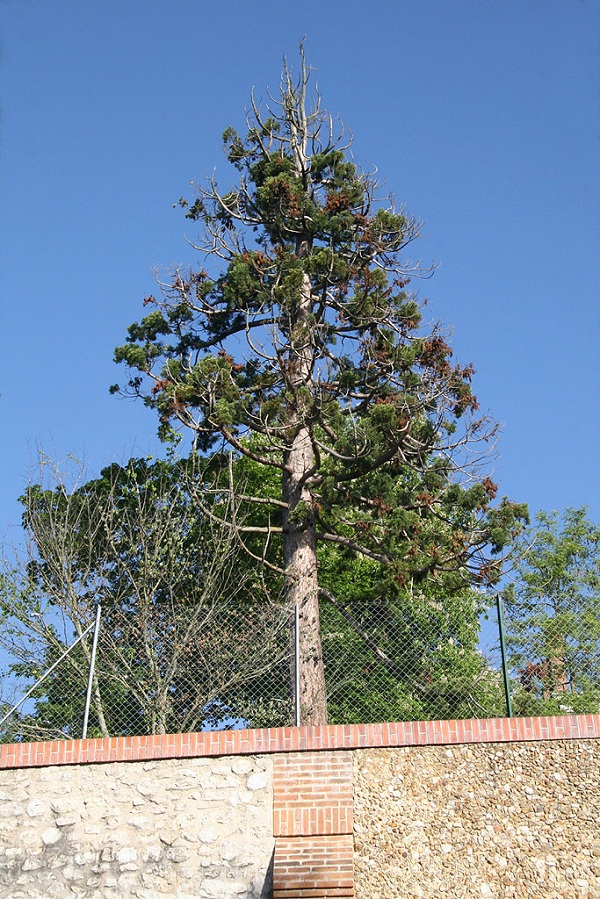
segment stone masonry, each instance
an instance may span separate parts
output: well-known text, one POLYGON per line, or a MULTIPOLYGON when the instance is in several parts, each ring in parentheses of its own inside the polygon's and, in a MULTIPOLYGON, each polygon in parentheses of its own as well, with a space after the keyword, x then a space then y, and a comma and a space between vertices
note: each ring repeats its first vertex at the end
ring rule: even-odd
POLYGON ((0 899, 245 899, 521 899, 600 899, 600 715, 572 715, 552 718, 489 719, 266 729, 0 745, 0 899))
POLYGON ((360 899, 464 899, 600 899, 600 741, 571 741, 440 746, 364 750, 354 753, 355 891, 360 899))
POLYGON ((272 762, 269 756, 173 759, 154 761, 54 767, 0 771, 0 896, 4 899, 64 899, 124 899, 161 899, 166 896, 182 899, 266 899, 271 893, 271 862, 274 846, 272 823, 272 762))

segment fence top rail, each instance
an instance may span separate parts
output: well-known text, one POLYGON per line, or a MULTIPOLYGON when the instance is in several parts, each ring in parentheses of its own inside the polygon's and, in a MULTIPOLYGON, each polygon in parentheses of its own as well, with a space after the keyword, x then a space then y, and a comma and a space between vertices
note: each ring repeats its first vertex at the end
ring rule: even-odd
POLYGON ((0 745, 0 769, 183 758, 329 750, 350 750, 374 748, 563 740, 600 739, 600 715, 586 714, 524 718, 504 718, 289 727, 176 734, 50 741, 38 743, 15 743, 0 745))

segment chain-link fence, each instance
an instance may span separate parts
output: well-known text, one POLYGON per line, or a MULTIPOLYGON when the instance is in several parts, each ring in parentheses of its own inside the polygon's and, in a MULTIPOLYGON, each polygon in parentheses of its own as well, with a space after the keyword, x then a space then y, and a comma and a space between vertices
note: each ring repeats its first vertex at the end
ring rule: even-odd
MULTIPOLYGON (((65 630, 65 622, 52 624, 52 639, 41 658, 50 664, 48 676, 31 656, 12 666, 12 672, 42 679, 22 705, 5 720, 3 740, 40 740, 82 737, 87 699, 89 706, 86 736, 107 736, 183 732, 245 726, 272 726, 291 723, 289 617, 281 605, 264 603, 254 607, 214 603, 204 607, 156 608, 142 619, 129 621, 123 608, 104 608, 98 622, 96 658, 92 657, 94 629, 88 622, 85 635, 68 648, 57 635, 65 630)), ((17 701, 23 678, 13 678, 10 687, 17 701)), ((7 699, 4 714, 11 710, 7 699)))
POLYGON ((489 619, 475 609, 475 597, 426 601, 416 604, 410 596, 404 604, 368 606, 359 620, 360 610, 354 608, 351 623, 336 609, 323 609, 324 629, 323 640, 328 686, 329 718, 337 723, 482 717, 507 714, 498 649, 499 638, 495 611, 489 619), (465 617, 465 601, 469 606, 469 617, 465 617))
MULTIPOLYGON (((125 610, 104 609, 96 632, 93 619, 83 622, 71 642, 58 637, 66 632, 66 622, 55 620, 49 628, 54 638, 37 659, 22 656, 4 679, 2 740, 6 742, 69 738, 183 732, 239 727, 262 727, 295 724, 298 713, 295 701, 295 618, 283 604, 263 602, 255 606, 213 604, 204 608, 158 609, 137 624, 122 620, 125 610), (13 707, 29 687, 30 693, 17 709, 13 707), (98 648, 93 659, 95 632, 98 648)), ((321 603, 321 630, 330 723, 348 723, 503 716, 509 714, 558 714, 600 711, 599 637, 581 631, 578 641, 571 635, 551 658, 524 655, 523 627, 506 610, 503 636, 499 602, 482 612, 475 593, 466 593, 460 598, 415 601, 413 596, 389 605, 372 601, 350 608, 321 603)), ((541 635, 556 634, 561 622, 532 622, 528 649, 541 648, 541 635)))
POLYGON ((6 741, 185 732, 219 728, 281 726, 303 721, 310 667, 315 662, 316 694, 323 695, 318 645, 322 648, 328 721, 342 723, 600 712, 600 531, 587 520, 584 510, 567 510, 561 522, 556 514, 538 516, 536 526, 517 541, 503 591, 505 627, 501 627, 500 605, 490 593, 474 589, 460 571, 438 572, 435 579, 414 580, 347 549, 324 546, 319 556, 320 640, 310 626, 296 628, 296 614, 282 598, 284 560, 275 525, 255 500, 274 487, 249 469, 247 493, 231 488, 232 458, 223 457, 228 483, 223 487, 206 460, 130 460, 126 466, 111 465, 91 482, 77 468, 69 480, 52 468, 24 497, 23 540, 10 552, 0 568, 0 739, 6 741), (297 665, 298 643, 304 656, 297 665))

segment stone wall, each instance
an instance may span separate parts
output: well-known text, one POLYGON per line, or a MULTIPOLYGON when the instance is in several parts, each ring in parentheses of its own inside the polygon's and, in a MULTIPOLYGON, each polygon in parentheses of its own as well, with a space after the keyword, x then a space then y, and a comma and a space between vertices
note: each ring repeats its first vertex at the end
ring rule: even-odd
POLYGON ((226 899, 230 897, 265 898, 271 895, 271 862, 274 846, 272 823, 272 762, 269 756, 180 759, 0 771, 0 896, 4 899, 87 897, 106 899, 176 897, 183 899, 226 899))
POLYGON ((578 740, 572 741, 440 746, 364 750, 354 753, 355 891, 361 899, 472 897, 494 899, 567 899, 600 897, 600 742, 578 740))
POLYGON ((0 899, 160 899, 165 896, 192 899, 426 899, 436 897, 486 899, 600 899, 600 715, 548 718, 475 720, 292 728, 0 745, 0 899))

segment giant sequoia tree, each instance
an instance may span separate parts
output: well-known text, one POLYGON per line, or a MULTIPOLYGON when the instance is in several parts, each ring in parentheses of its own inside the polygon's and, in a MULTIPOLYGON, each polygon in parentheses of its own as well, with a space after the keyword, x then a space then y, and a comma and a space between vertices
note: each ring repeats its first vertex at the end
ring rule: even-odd
POLYGON ((418 221, 378 196, 378 184, 355 165, 332 118, 321 108, 319 95, 307 96, 310 73, 301 50, 301 70, 297 80, 285 66, 279 99, 264 112, 253 96, 244 137, 229 128, 224 135, 226 155, 238 174, 236 185, 222 192, 214 180, 198 188, 194 202, 181 201, 188 219, 200 224, 202 233, 195 246, 204 255, 204 268, 172 271, 158 298, 147 296, 148 315, 130 327, 127 343, 116 350, 116 359, 132 369, 128 389, 158 411, 162 436, 178 425, 190 428, 200 452, 224 447, 282 475, 279 495, 245 496, 265 513, 253 524, 235 528, 237 538, 263 564, 275 566, 271 546, 279 540, 286 593, 300 620, 300 698, 303 723, 324 723, 327 715, 319 614, 319 598, 336 599, 318 580, 317 543, 325 541, 388 566, 397 584, 455 573, 461 588, 473 577, 484 583, 499 573, 485 550, 499 551, 521 510, 506 502, 492 511, 495 485, 471 466, 493 434, 493 425, 477 415, 477 403, 471 389, 472 367, 453 364, 450 347, 436 326, 426 329, 409 279, 419 272, 405 258, 406 247, 418 236, 418 221))

